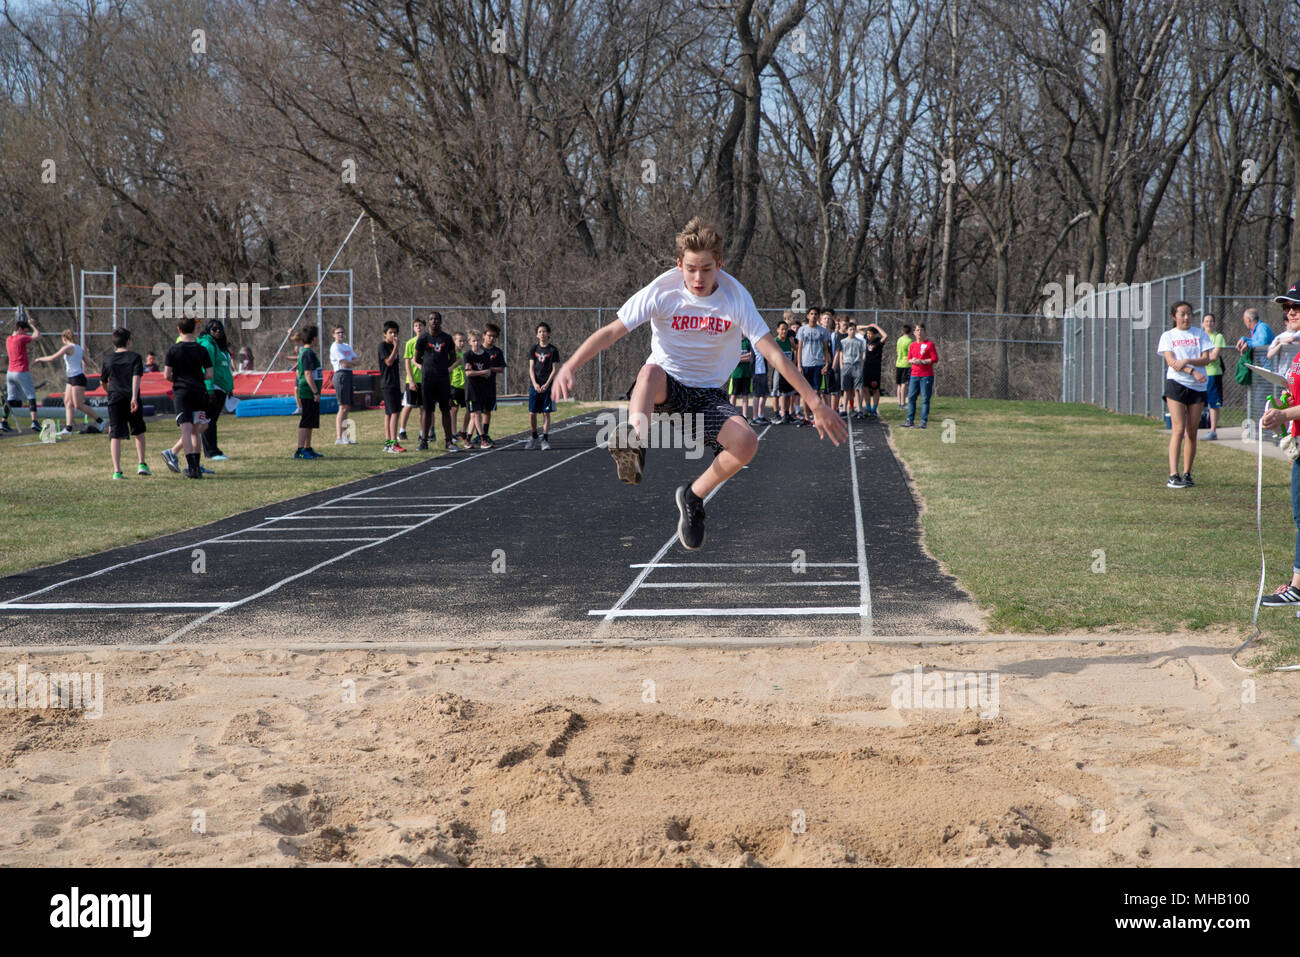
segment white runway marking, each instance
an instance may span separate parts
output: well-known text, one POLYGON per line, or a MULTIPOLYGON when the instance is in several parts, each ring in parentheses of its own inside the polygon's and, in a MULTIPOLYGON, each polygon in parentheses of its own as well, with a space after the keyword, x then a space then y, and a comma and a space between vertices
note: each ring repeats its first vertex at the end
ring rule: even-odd
MULTIPOLYGON (((712 568, 735 567, 749 568, 754 567, 778 567, 792 569, 794 562, 740 562, 730 563, 726 562, 708 563, 653 563, 645 563, 629 564, 629 568, 712 568)), ((855 568, 859 566, 857 562, 803 562, 800 567, 840 567, 855 568)))
MULTIPOLYGON (((601 612, 592 611, 588 614, 602 614, 603 618, 596 630, 596 636, 601 637, 607 632, 611 623, 618 617, 622 617, 619 613, 648 577, 655 567, 660 567, 659 562, 678 538, 675 534, 667 540, 650 561, 644 565, 631 584, 611 609, 601 612)), ((728 479, 713 489, 703 501, 706 505, 727 483, 728 479)), ((772 426, 768 425, 757 437, 760 443, 772 426)))
POLYGON ((266 544, 299 543, 338 542, 374 541, 379 541, 381 537, 332 537, 328 538, 271 538, 261 539, 249 538, 245 539, 229 538, 216 542, 210 543, 215 545, 230 544, 266 544))
POLYGON ((602 615, 607 618, 638 617, 751 616, 759 617, 774 616, 821 615, 859 615, 860 606, 809 606, 807 607, 760 607, 711 609, 681 608, 592 610, 589 615, 602 615))
MULTIPOLYGON (((641 585, 642 588, 698 588, 719 587, 736 588, 738 583, 732 582, 716 581, 718 582, 646 582, 641 585)), ((784 581, 775 586, 759 584, 751 587, 859 587, 859 582, 855 580, 847 581, 839 581, 809 582, 794 582, 784 581)))
POLYGON ((0 609, 27 610, 95 610, 144 609, 220 609, 229 605, 225 602, 161 602, 129 603, 67 602, 25 603, 5 602, 0 604, 0 609))
POLYGON ((869 579, 866 556, 861 501, 856 463, 856 456, 851 419, 847 419, 846 424, 848 431, 849 460, 852 482, 855 530, 856 534, 857 562, 859 567, 861 634, 863 638, 870 637, 873 632, 873 625, 869 579))

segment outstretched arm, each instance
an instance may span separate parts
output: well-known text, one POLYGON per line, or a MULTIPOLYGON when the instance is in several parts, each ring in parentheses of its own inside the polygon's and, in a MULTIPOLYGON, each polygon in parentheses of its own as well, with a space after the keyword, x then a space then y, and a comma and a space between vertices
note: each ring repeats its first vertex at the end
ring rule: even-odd
POLYGON ((615 319, 588 337, 556 374, 553 388, 555 399, 567 399, 575 386, 575 372, 601 352, 609 347, 627 334, 627 329, 621 319, 615 319))

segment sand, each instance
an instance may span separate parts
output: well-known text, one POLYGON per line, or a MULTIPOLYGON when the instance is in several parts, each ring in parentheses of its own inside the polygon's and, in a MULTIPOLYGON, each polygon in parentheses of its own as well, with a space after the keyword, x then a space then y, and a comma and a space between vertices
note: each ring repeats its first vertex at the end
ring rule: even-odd
POLYGON ((97 720, 69 711, 0 708, 0 863, 9 865, 768 866, 807 865, 880 866, 1294 866, 1300 838, 1300 681, 1294 674, 1242 675, 1229 662, 1230 637, 1197 635, 1074 641, 990 642, 934 646, 834 643, 798 648, 602 647, 442 651, 300 651, 204 646, 46 654, 4 649, 0 670, 101 672, 105 713, 97 720), (894 678, 918 667, 999 676, 996 715, 963 709, 896 707, 894 678))

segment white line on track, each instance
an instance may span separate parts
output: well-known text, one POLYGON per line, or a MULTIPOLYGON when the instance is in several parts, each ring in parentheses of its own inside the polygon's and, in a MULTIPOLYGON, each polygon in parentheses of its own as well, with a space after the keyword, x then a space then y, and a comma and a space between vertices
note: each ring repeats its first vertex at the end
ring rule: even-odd
POLYGON ((231 538, 211 543, 216 545, 231 544, 265 544, 298 543, 341 542, 374 541, 379 541, 381 537, 331 537, 329 538, 267 538, 263 539, 251 538, 239 539, 231 538))
MULTIPOLYGON (((267 523, 263 522, 220 535, 151 553, 110 565, 92 572, 64 579, 9 600, 12 604, 73 583, 102 576, 128 566, 214 543, 255 530, 260 530, 267 523)), ((522 438, 477 455, 458 458, 447 465, 432 466, 378 486, 362 489, 327 501, 339 502, 390 488, 428 475, 433 472, 451 469, 466 462, 477 461, 489 455, 525 443, 522 438)), ((553 430, 553 434, 588 424, 595 416, 582 415, 572 422, 553 430)), ((306 506, 298 512, 308 511, 316 506, 306 506)))
POLYGON ((292 582, 362 551, 397 538, 455 511, 506 491, 570 462, 599 448, 592 446, 540 470, 492 491, 483 494, 474 499, 455 506, 437 515, 431 516, 418 524, 405 528, 377 541, 361 545, 323 561, 303 571, 282 579, 254 594, 230 603, 193 621, 158 643, 169 644, 228 609, 238 607, 265 596, 292 582))
POLYGON ((750 616, 758 617, 773 616, 822 615, 859 615, 860 606, 810 606, 808 607, 749 607, 727 608, 702 608, 614 609, 588 611, 591 616, 602 615, 607 618, 638 617, 750 616))
POLYGON ((856 459, 856 451, 850 418, 845 420, 848 433, 848 447, 853 494, 854 517, 856 536, 857 560, 859 568, 860 592, 861 637, 866 638, 873 634, 873 621, 869 577, 866 556, 862 513, 856 459))
MULTIPOLYGON (((794 563, 790 561, 783 562, 743 562, 729 563, 725 562, 711 563, 645 563, 629 564, 629 568, 712 568, 735 567, 749 568, 754 567, 778 567, 791 569, 794 563)), ((802 562, 801 567, 840 567, 855 568, 859 566, 856 562, 802 562)))
MULTIPOLYGON (((737 582, 715 581, 717 582, 646 582, 641 585, 642 588, 680 588, 739 587, 737 582)), ((774 584, 758 583, 748 587, 764 587, 859 587, 859 582, 855 580, 849 581, 837 581, 807 582, 794 582, 784 581, 774 584)))
POLYGON ((62 602, 32 603, 21 604, 14 602, 0 603, 0 608, 18 610, 113 610, 124 609, 128 610, 145 609, 223 609, 230 604, 225 602, 173 602, 137 603, 62 602))
MULTIPOLYGON (((592 611, 588 614, 603 614, 603 618, 596 630, 596 637, 602 637, 609 629, 610 624, 617 618, 622 616, 619 613, 643 583, 678 538, 675 532, 664 544, 649 562, 645 565, 612 608, 601 612, 592 611)), ((717 486, 703 500, 706 505, 721 488, 727 484, 728 479, 717 486)), ((757 437, 760 443, 772 426, 768 425, 757 437)))

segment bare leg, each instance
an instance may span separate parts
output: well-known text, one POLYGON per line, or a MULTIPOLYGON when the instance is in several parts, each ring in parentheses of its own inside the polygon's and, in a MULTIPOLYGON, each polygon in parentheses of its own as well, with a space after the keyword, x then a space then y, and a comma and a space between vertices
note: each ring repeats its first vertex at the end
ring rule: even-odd
POLYGON ((1169 463, 1169 474, 1174 475, 1179 474, 1178 462, 1180 449, 1186 428, 1187 408, 1184 404, 1170 399, 1167 403, 1171 420, 1171 431, 1168 451, 1169 463))
POLYGON ((743 417, 733 416, 724 425, 718 436, 718 443, 723 446, 723 452, 717 456, 706 470, 691 484, 691 492, 703 499, 724 481, 737 473, 752 460, 757 449, 757 436, 743 417))
POLYGON ((110 450, 113 467, 113 473, 121 472, 120 460, 121 446, 121 440, 117 438, 110 438, 110 450))
POLYGON ((1185 428, 1186 442, 1183 452, 1185 466, 1184 471, 1190 474, 1197 449, 1199 422, 1202 410, 1202 403, 1196 403, 1186 407, 1188 409, 1185 428))
POLYGON ((628 412, 629 421, 635 430, 639 442, 643 448, 649 447, 649 433, 650 417, 655 405, 666 401, 668 393, 667 375, 661 366, 647 363, 640 371, 630 397, 628 412))

